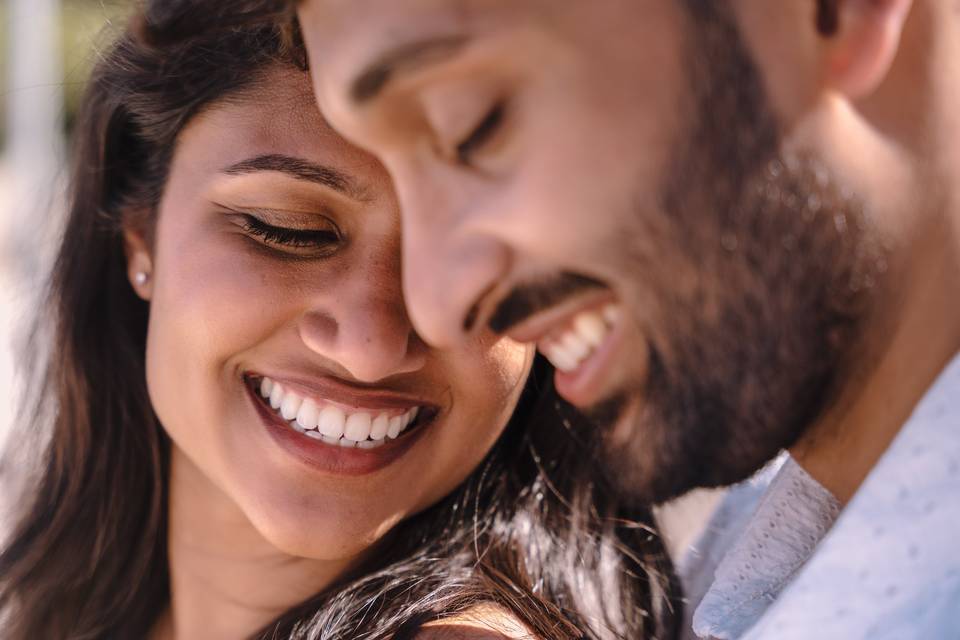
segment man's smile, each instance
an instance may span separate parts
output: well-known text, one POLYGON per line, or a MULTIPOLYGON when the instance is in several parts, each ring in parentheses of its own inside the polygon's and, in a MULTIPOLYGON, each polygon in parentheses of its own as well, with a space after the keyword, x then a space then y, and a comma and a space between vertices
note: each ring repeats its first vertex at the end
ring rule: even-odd
POLYGON ((607 380, 611 362, 621 350, 616 347, 622 340, 622 321, 624 316, 621 304, 608 289, 593 289, 586 293, 571 297, 548 309, 538 312, 524 320, 509 331, 508 336, 516 341, 536 343, 538 349, 556 369, 555 384, 558 391, 566 400, 583 408, 602 400, 607 392, 607 380))

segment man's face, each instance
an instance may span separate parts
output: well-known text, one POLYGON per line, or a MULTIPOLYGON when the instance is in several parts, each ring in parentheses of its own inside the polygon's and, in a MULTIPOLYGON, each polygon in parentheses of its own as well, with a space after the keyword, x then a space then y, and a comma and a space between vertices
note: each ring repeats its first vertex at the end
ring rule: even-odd
POLYGON ((335 128, 382 159, 395 181, 402 208, 404 292, 414 324, 428 343, 454 345, 487 326, 537 346, 555 365, 558 392, 609 430, 606 439, 613 476, 639 497, 661 501, 693 487, 725 484, 743 479, 782 448, 790 446, 837 392, 837 379, 865 309, 863 295, 875 278, 874 245, 860 206, 839 189, 816 157, 785 154, 760 74, 725 3, 608 1, 557 3, 553 0, 307 0, 299 11, 321 107, 335 128))

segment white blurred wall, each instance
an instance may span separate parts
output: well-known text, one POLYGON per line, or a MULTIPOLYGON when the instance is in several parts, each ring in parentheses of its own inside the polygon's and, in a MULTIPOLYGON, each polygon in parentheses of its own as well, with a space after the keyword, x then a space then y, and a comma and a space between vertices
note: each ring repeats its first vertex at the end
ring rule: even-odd
MULTIPOLYGON (((3 52, 7 83, 0 97, 6 104, 6 144, 0 156, 0 447, 4 446, 14 414, 15 398, 19 391, 15 376, 16 342, 23 334, 27 311, 39 293, 42 276, 48 262, 61 200, 58 188, 63 166, 62 114, 63 106, 59 23, 59 0, 6 0, 6 23, 0 26, 6 33, 7 50, 3 52)), ((0 519, 2 514, 11 470, 0 467, 0 519)))
MULTIPOLYGON (((13 286, 10 271, 5 260, 0 260, 0 445, 2 445, 6 430, 12 418, 12 404, 9 391, 13 382, 13 360, 11 351, 12 319, 14 312, 13 286)), ((0 161, 0 213, 0 241, 5 240, 10 220, 10 196, 12 189, 10 174, 5 162, 0 161)))

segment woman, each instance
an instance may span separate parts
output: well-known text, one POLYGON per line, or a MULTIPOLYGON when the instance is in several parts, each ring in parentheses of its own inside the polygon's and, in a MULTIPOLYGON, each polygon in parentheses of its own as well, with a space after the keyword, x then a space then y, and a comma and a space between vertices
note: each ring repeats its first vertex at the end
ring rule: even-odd
POLYGON ((69 219, 52 280, 53 346, 27 432, 38 440, 37 469, 17 527, 0 557, 0 613, 6 638, 430 638, 458 629, 467 637, 606 638, 667 637, 674 633, 669 566, 646 510, 619 503, 595 466, 581 425, 563 414, 529 348, 485 335, 461 351, 434 351, 419 341, 409 326, 399 291, 399 216, 383 169, 328 129, 314 108, 299 42, 270 25, 181 37, 180 28, 192 21, 190 3, 174 3, 160 21, 139 16, 95 68, 79 124, 69 219))

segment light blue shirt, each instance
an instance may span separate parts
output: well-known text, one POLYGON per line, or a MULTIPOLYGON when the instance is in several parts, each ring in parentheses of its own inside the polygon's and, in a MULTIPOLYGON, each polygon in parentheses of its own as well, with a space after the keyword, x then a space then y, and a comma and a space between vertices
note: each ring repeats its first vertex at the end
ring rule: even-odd
POLYGON ((685 637, 694 638, 693 629, 705 638, 775 640, 890 640, 913 639, 960 640, 960 354, 940 375, 842 513, 833 498, 789 458, 760 478, 732 489, 711 521, 703 537, 677 565, 691 599, 692 620, 685 637))

